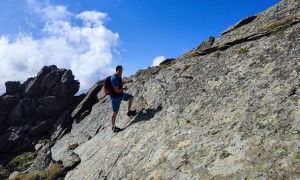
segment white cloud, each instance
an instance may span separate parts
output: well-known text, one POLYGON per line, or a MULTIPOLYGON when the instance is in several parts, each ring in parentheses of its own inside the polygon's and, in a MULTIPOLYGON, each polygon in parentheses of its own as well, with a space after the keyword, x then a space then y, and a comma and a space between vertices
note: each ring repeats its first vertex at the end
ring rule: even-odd
POLYGON ((86 26, 91 26, 96 25, 94 26, 99 26, 103 24, 103 21, 107 19, 107 14, 105 13, 93 11, 86 11, 81 13, 77 15, 76 14, 76 18, 82 19, 86 24, 86 26))
POLYGON ((46 20, 54 20, 52 21, 68 18, 66 17, 71 16, 71 13, 67 11, 66 7, 62 6, 55 6, 49 5, 51 6, 48 6, 42 9, 41 12, 43 16, 46 20))
POLYGON ((166 59, 164 56, 159 56, 155 58, 154 58, 152 66, 157 66, 163 61, 166 59))
POLYGON ((41 68, 45 65, 50 65, 54 64, 61 68, 71 69, 76 79, 79 79, 81 89, 88 88, 101 78, 109 74, 113 73, 113 52, 118 45, 119 35, 106 28, 102 23, 108 18, 107 14, 93 11, 89 12, 88 11, 77 14, 72 14, 63 6, 57 6, 37 4, 35 0, 26 1, 33 7, 35 13, 40 14, 44 21, 45 27, 40 31, 45 35, 37 40, 31 35, 23 34, 4 36, 0 36, 0 58, 1 62, 0 71, 0 93, 5 92, 4 82, 14 80, 23 82, 28 78, 36 75, 41 68), (77 25, 69 20, 73 18, 79 18, 83 25, 77 25))

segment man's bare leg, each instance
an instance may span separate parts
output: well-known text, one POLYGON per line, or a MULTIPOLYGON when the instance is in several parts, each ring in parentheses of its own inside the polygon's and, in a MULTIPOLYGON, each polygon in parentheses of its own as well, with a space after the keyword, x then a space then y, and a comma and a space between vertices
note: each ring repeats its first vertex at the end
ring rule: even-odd
POLYGON ((113 112, 111 120, 112 124, 112 128, 116 127, 115 126, 116 119, 118 112, 113 112))
POLYGON ((128 101, 128 112, 131 111, 131 108, 134 97, 132 96, 128 101))

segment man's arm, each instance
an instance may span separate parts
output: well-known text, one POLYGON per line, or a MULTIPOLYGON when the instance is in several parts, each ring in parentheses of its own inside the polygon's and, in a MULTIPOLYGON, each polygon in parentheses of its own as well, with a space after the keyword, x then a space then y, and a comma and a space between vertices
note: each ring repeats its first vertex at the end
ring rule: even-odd
POLYGON ((126 81, 123 81, 122 84, 132 83, 133 81, 134 80, 130 80, 126 81))
POLYGON ((127 87, 121 88, 120 89, 117 85, 116 87, 114 87, 115 92, 118 93, 125 91, 127 91, 128 88, 127 87))

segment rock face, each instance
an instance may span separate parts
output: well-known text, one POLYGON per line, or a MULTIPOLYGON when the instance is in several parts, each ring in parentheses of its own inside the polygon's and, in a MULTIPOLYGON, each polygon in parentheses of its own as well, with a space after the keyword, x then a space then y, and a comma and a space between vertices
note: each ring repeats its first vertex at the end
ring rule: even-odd
POLYGON ((55 66, 45 66, 38 74, 35 78, 30 78, 22 84, 19 82, 10 81, 5 83, 6 87, 6 93, 0 97, 0 160, 7 158, 7 155, 18 153, 29 150, 32 150, 39 139, 49 137, 54 134, 61 134, 62 131, 69 126, 68 122, 67 113, 71 114, 72 107, 77 105, 78 97, 73 97, 79 89, 79 82, 75 80, 70 70, 63 69, 59 69, 55 66), (63 125, 60 130, 54 128, 59 125, 63 125), (63 116, 63 120, 61 120, 60 116, 63 116))
POLYGON ((250 18, 246 18, 229 29, 209 47, 207 46, 188 58, 184 56, 170 63, 140 71, 130 78, 134 80, 128 91, 135 96, 133 107, 138 110, 138 114, 132 118, 126 117, 127 103, 123 102, 117 118, 117 125, 125 129, 121 132, 116 134, 112 132, 110 123, 111 113, 111 107, 109 97, 99 94, 99 101, 82 120, 74 121, 71 131, 63 137, 51 148, 52 158, 56 161, 65 159, 65 154, 69 152, 69 147, 74 144, 79 145, 73 150, 81 158, 80 164, 66 175, 66 179, 195 179, 300 179, 300 88, 300 48, 299 44, 300 36, 300 25, 299 21, 300 5, 299 0, 284 0, 273 7, 250 18))
MULTIPOLYGON (((259 14, 243 19, 223 32, 220 38, 215 40, 212 36, 193 50, 176 59, 168 59, 158 66, 139 71, 128 79, 134 79, 134 84, 128 85, 128 92, 134 95, 133 109, 137 110, 138 114, 131 118, 127 117, 127 103, 123 102, 115 123, 124 130, 114 134, 111 129, 111 117, 112 113, 110 98, 104 95, 100 81, 95 84, 86 95, 74 97, 79 85, 74 79, 70 70, 58 69, 54 66, 44 67, 35 78, 30 78, 24 83, 6 82, 7 93, 0 97, 0 152, 2 157, 8 153, 24 151, 36 144, 32 137, 39 137, 46 134, 53 142, 41 148, 29 171, 46 169, 51 161, 60 162, 67 173, 64 179, 272 179, 300 179, 300 101, 300 0, 282 0, 280 3, 259 14)), ((0 178, 8 177, 11 172, 0 163, 0 178)))

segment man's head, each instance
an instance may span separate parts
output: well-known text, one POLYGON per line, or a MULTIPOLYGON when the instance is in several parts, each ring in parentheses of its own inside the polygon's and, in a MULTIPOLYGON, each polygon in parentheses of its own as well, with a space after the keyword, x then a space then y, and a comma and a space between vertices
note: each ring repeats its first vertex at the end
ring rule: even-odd
POLYGON ((121 76, 123 71, 123 67, 120 65, 119 64, 116 68, 116 74, 120 76, 121 76))

